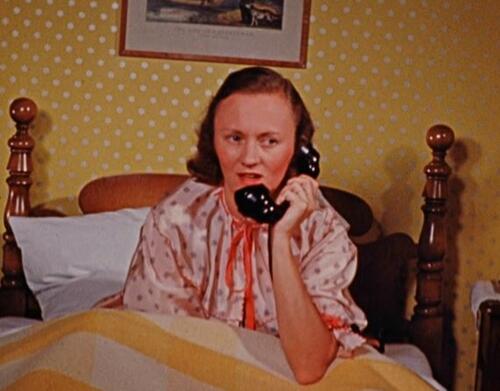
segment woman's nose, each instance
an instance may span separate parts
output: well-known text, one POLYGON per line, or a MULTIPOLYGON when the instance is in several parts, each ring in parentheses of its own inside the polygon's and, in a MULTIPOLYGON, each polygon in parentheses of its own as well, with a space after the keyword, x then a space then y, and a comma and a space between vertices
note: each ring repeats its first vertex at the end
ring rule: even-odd
POLYGON ((245 145, 242 156, 242 163, 246 165, 254 165, 258 163, 259 159, 259 155, 258 146, 254 143, 249 142, 245 145))

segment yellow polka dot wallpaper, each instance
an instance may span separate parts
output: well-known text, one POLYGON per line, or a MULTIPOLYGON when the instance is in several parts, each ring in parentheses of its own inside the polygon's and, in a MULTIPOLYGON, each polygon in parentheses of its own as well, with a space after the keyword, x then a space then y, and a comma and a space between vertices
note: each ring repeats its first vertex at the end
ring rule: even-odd
MULTIPOLYGON (((455 132, 456 143, 447 157, 453 172, 449 184, 449 246, 447 266, 454 276, 446 287, 447 302, 453 313, 453 338, 458 348, 455 362, 454 389, 473 390, 476 358, 476 331, 469 300, 470 288, 477 279, 500 279, 499 244, 500 227, 498 215, 500 135, 499 127, 500 6, 496 0, 313 0, 311 9, 307 68, 276 68, 292 80, 301 93, 313 117, 317 130, 314 140, 321 154, 321 181, 359 194, 372 204, 376 216, 388 232, 406 231, 417 240, 422 221, 421 196, 424 181, 423 168, 432 157, 424 139, 427 129, 437 123, 448 124, 455 132)), ((185 162, 194 151, 197 126, 208 102, 226 75, 243 65, 127 57, 118 55, 120 1, 32 0, 0 0, 0 165, 5 168, 8 157, 7 141, 15 130, 9 115, 9 103, 20 95, 32 98, 39 108, 32 134, 35 140, 32 204, 47 203, 71 214, 79 213, 75 198, 82 185, 94 177, 131 172, 186 172, 185 162)), ((4 184, 0 189, 1 205, 6 203, 7 189, 4 184)), ((0 177, 5 184, 7 173, 3 169, 0 177)))

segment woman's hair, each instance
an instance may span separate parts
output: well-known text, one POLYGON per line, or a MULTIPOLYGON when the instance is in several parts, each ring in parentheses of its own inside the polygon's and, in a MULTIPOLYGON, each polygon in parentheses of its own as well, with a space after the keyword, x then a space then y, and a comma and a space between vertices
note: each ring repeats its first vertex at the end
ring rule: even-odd
POLYGON ((301 146, 311 141, 314 131, 314 127, 308 111, 300 95, 291 82, 275 71, 265 67, 248 67, 229 74, 211 101, 198 132, 197 154, 186 163, 189 173, 202 182, 216 185, 220 184, 223 179, 214 144, 214 122, 216 111, 221 101, 235 93, 246 93, 250 94, 265 93, 282 93, 290 103, 295 116, 296 123, 295 140, 295 152, 287 174, 288 176, 295 171, 295 156, 301 146))

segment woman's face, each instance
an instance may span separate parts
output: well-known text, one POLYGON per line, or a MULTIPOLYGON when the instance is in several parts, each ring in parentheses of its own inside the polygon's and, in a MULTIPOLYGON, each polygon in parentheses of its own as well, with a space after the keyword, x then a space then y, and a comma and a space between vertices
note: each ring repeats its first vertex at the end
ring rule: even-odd
POLYGON ((272 193, 278 188, 284 177, 294 154, 296 120, 290 104, 286 98, 280 93, 234 93, 220 102, 215 114, 214 123, 214 140, 215 150, 218 157, 224 180, 225 193, 228 204, 233 202, 233 195, 236 190, 249 185, 264 184, 272 193))

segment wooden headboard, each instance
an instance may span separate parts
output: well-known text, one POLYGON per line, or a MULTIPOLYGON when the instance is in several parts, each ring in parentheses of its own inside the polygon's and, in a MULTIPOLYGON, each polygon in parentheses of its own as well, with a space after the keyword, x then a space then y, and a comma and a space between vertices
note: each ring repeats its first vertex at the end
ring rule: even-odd
MULTIPOLYGON (((425 168, 426 181, 424 187, 423 224, 417 245, 407 234, 399 233, 378 237, 367 243, 358 242, 359 258, 358 272, 350 289, 354 298, 365 311, 369 320, 368 332, 386 341, 408 341, 417 345, 428 357, 437 380, 446 383, 442 377, 443 362, 443 316, 442 307, 443 261, 446 246, 445 207, 447 195, 447 179, 451 171, 445 160, 446 153, 454 141, 453 131, 445 125, 435 125, 427 131, 427 144, 432 150, 432 160, 425 168), (407 292, 405 283, 409 261, 417 257, 417 274, 416 303, 411 320, 404 317, 407 292)), ((18 98, 10 105, 10 114, 16 125, 16 133, 9 139, 10 155, 8 163, 8 197, 4 213, 3 277, 0 288, 0 316, 13 315, 28 317, 39 317, 40 313, 36 300, 27 286, 22 267, 22 256, 8 223, 9 216, 36 216, 48 214, 43 209, 31 207, 29 193, 32 169, 31 153, 35 143, 28 132, 37 112, 36 104, 28 98, 18 98)), ((85 185, 79 195, 79 204, 83 213, 93 213, 129 207, 152 206, 186 179, 185 175, 153 174, 130 174, 96 179, 85 185)), ((350 234, 354 239, 366 233, 373 224, 373 215, 369 206, 360 198, 348 192, 324 186, 322 190, 327 199, 351 225, 350 234)))

